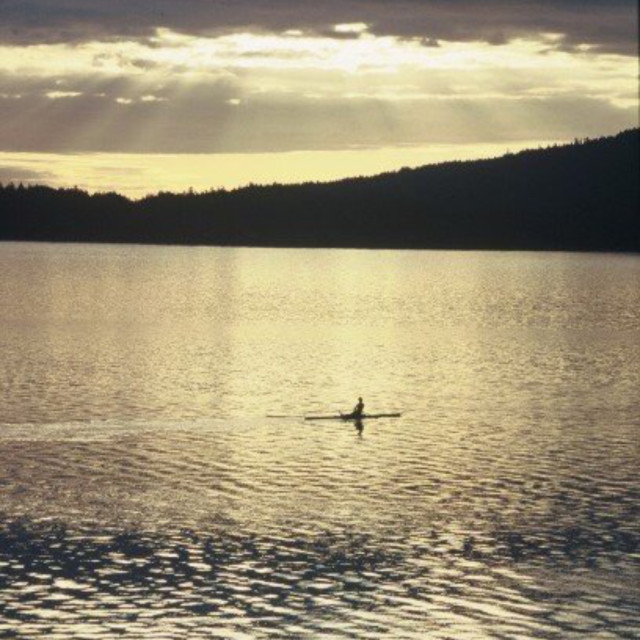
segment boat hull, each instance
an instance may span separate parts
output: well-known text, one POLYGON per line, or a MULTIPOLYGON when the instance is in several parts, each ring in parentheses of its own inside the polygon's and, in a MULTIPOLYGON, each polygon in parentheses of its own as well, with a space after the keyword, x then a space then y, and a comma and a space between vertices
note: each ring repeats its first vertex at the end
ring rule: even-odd
POLYGON ((375 419, 392 418, 397 418, 401 417, 402 413, 387 413, 383 414, 364 414, 360 416, 355 416, 352 414, 342 414, 330 416, 305 416, 304 420, 311 421, 349 421, 375 419))

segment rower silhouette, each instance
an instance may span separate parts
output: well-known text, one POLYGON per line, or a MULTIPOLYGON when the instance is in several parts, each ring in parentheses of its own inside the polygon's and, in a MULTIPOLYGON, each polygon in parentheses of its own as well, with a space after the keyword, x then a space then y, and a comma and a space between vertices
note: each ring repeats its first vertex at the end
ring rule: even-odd
POLYGON ((359 420, 363 417, 364 407, 365 406, 362 397, 358 397, 358 402, 354 408, 354 409, 352 413, 352 417, 359 420))

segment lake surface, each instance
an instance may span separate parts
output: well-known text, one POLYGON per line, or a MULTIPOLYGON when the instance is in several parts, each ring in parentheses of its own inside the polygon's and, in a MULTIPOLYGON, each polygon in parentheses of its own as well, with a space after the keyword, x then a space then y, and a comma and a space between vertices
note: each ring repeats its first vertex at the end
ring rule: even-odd
POLYGON ((0 244, 0 638, 370 638, 499 639, 636 638, 640 633, 639 452, 640 402, 640 257, 632 256, 526 253, 299 250, 19 244, 0 244), (403 418, 365 422, 363 431, 348 423, 308 423, 301 415, 349 410, 361 394, 370 412, 403 411, 403 418))

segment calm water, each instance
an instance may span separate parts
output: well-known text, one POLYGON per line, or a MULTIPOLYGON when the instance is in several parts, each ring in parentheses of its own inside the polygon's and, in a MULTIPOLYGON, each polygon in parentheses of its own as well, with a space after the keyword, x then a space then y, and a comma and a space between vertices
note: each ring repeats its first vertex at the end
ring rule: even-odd
POLYGON ((502 253, 321 251, 0 244, 0 638, 375 638, 494 639, 636 638, 640 634, 639 455, 640 401, 640 258, 633 256, 502 253), (403 419, 370 421, 360 434, 350 423, 304 423, 301 414, 350 409, 360 394, 370 411, 404 411, 403 419))

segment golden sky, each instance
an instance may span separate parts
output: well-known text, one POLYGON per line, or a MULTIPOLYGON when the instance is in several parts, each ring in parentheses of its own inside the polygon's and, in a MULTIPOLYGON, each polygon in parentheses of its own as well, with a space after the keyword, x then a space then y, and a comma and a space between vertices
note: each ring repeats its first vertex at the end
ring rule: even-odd
POLYGON ((350 12, 302 13, 296 22, 282 1, 275 0, 260 14, 243 2, 244 12, 224 22, 225 13, 199 14, 204 3, 184 2, 185 11, 192 7, 193 16, 172 13, 165 1, 166 14, 140 11, 127 19, 126 5, 116 2, 122 12, 91 12, 83 0, 70 0, 65 22, 53 2, 41 0, 39 20, 27 21, 15 2, 0 10, 16 29, 0 29, 0 180, 75 185, 92 190, 117 190, 136 197, 158 190, 206 189, 278 181, 325 180, 447 160, 490 156, 558 141, 609 134, 638 125, 637 62, 626 23, 637 19, 637 10, 626 2, 595 3, 560 2, 564 10, 536 23, 529 3, 519 3, 527 20, 507 11, 505 3, 491 2, 503 33, 495 35, 483 21, 453 30, 457 13, 444 11, 442 2, 401 2, 395 6, 413 10, 414 21, 393 21, 389 3, 350 2, 350 12))

